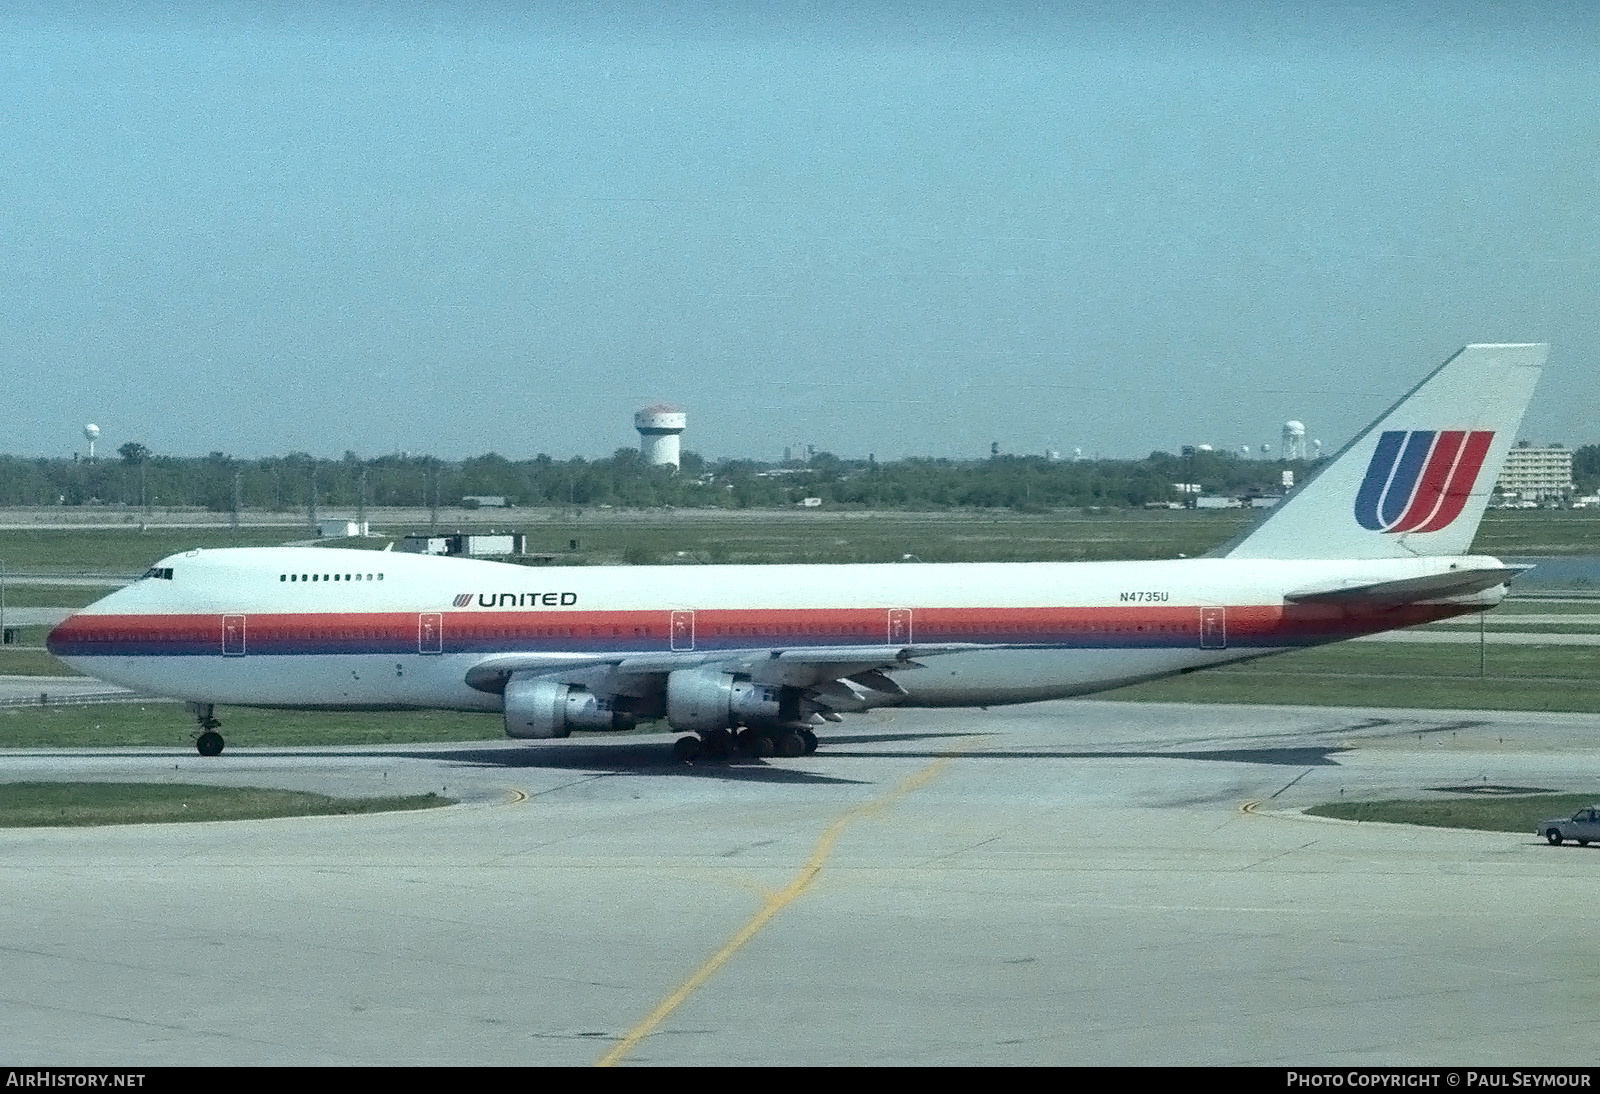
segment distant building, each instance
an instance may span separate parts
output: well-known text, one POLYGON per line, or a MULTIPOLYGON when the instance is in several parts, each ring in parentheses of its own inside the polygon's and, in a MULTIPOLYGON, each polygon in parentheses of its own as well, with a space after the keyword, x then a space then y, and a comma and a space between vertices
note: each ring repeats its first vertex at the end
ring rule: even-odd
POLYGON ((358 537, 368 535, 368 523, 341 519, 324 519, 318 521, 317 528, 318 537, 335 538, 358 537))
POLYGON ((400 548, 404 552, 422 554, 475 557, 520 555, 525 553, 525 535, 521 533, 492 533, 458 533, 447 535, 431 535, 413 534, 405 536, 400 548))
POLYGON ((404 537, 399 548, 402 552, 432 555, 443 555, 448 554, 448 537, 410 534, 404 537))
POLYGON ((476 495, 469 495, 462 498, 463 505, 470 508, 507 508, 512 506, 506 496, 476 495))
POLYGON ((1244 496, 1208 496, 1204 495, 1195 499, 1195 507, 1199 509, 1266 508, 1272 507, 1282 500, 1282 496, 1268 495, 1244 496))
POLYGON ((1495 492, 1505 497, 1533 503, 1566 498, 1572 494, 1574 487, 1572 472, 1573 452, 1560 445, 1536 446, 1523 442, 1511 449, 1495 486, 1495 492))
POLYGON ((686 414, 679 408, 661 402, 639 410, 635 416, 635 427, 641 438, 641 454, 645 463, 651 466, 680 466, 680 437, 686 428, 686 414))

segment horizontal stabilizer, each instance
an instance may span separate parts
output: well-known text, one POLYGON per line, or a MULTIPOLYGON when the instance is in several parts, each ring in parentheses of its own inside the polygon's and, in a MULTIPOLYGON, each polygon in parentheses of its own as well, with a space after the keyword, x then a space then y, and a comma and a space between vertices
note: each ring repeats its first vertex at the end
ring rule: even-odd
POLYGON ((1497 567, 1492 568, 1452 571, 1440 574, 1368 584, 1299 591, 1285 595, 1285 599, 1294 603, 1348 604, 1370 606, 1399 605, 1471 595, 1509 582, 1532 567, 1497 567))

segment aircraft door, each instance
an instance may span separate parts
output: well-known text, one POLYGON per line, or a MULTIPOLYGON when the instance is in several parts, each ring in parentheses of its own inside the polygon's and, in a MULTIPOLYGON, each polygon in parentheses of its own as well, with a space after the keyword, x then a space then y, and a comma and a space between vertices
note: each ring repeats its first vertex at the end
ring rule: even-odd
POLYGON ((694 612, 690 610, 680 610, 671 612, 670 627, 670 649, 674 651, 692 651, 694 647, 694 612))
POLYGON ((897 608, 888 610, 887 631, 887 642, 891 645, 909 645, 912 641, 912 609, 897 608))
POLYGON ((419 615, 418 644, 418 654, 442 654, 442 621, 440 613, 424 613, 419 615))
POLYGON ((222 651, 225 656, 243 656, 246 652, 246 616, 242 615, 223 615, 222 644, 222 651))
POLYGON ((1201 614, 1200 627, 1200 649, 1225 649, 1227 644, 1226 619, 1226 609, 1222 607, 1204 607, 1199 610, 1201 614))

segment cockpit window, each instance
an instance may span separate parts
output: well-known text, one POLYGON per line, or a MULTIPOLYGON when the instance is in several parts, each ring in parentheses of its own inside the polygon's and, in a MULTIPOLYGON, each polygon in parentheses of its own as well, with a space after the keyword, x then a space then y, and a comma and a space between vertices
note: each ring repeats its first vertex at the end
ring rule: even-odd
POLYGON ((143 578, 149 578, 169 580, 173 580, 173 568, 167 567, 152 567, 143 574, 143 578))

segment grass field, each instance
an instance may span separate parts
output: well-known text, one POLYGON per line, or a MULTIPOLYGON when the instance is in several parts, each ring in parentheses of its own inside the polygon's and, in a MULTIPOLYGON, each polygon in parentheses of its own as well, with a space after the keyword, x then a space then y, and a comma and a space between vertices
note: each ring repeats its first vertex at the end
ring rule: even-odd
POLYGON ((42 649, 19 649, 0 646, 0 675, 25 676, 74 676, 81 674, 42 649))
MULTIPOLYGON (((1511 623, 1516 621, 1515 617, 1540 614, 1557 615, 1600 615, 1600 597, 1553 600, 1534 598, 1519 598, 1513 597, 1504 601, 1489 614, 1489 620, 1511 623)), ((1472 626, 1476 624, 1476 619, 1471 619, 1472 626)))
MULTIPOLYGON (((1561 623, 1542 622, 1536 623, 1520 623, 1512 618, 1503 618, 1492 615, 1484 621, 1483 629, 1488 633, 1520 633, 1529 632, 1554 635, 1600 633, 1600 624, 1583 622, 1561 623)), ((1470 624, 1434 624, 1414 629, 1423 633, 1454 633, 1463 634, 1476 633, 1478 626, 1476 619, 1470 624)))
POLYGON ((1424 826, 1524 833, 1532 838, 1539 820, 1570 816, 1577 810, 1595 803, 1594 794, 1528 794, 1524 795, 1481 795, 1419 800, 1392 800, 1368 802, 1337 802, 1305 809, 1308 814, 1350 820, 1411 824, 1424 826))
POLYGON ((1473 552, 1504 557, 1589 555, 1600 553, 1600 509, 1575 510, 1490 510, 1486 513, 1473 546, 1473 552))
POLYGON ((1519 647, 1489 646, 1486 651, 1485 675, 1480 677, 1477 645, 1394 645, 1378 643, 1345 643, 1218 668, 1102 693, 1101 698, 1132 701, 1260 703, 1411 708, 1526 710, 1600 712, 1600 648, 1547 646, 1519 647))
POLYGON ((0 782, 0 827, 87 826, 114 824, 188 822, 356 814, 422 809, 454 804, 453 800, 430 794, 416 796, 351 799, 277 789, 220 787, 182 784, 0 782))
POLYGON ((0 529, 0 559, 4 560, 8 573, 64 574, 97 573, 116 575, 137 575, 160 557, 195 547, 266 546, 305 536, 282 528, 245 528, 236 533, 227 528, 154 528, 141 533, 136 525, 107 525, 84 529, 0 529))
MULTIPOLYGON (((900 561, 908 554, 927 562, 986 561, 1061 561, 1193 557, 1227 542, 1260 515, 1246 510, 1188 511, 1108 509, 1028 514, 1004 510, 954 510, 934 513, 705 511, 539 513, 537 518, 509 510, 503 528, 525 530, 530 554, 551 556, 556 564, 699 562, 767 563, 900 561)), ((305 540, 299 528, 228 527, 152 528, 144 533, 129 522, 78 529, 0 529, 0 558, 9 572, 137 574, 161 557, 196 547, 258 546, 305 540)), ((1498 511, 1487 513, 1474 550, 1507 556, 1600 554, 1600 510, 1498 511)), ((424 525, 375 526, 376 533, 397 537, 424 525)))
MULTIPOLYGON (((229 746, 377 745, 452 742, 503 738, 503 725, 498 715, 427 711, 329 713, 325 712, 273 711, 228 707, 217 710, 229 746)), ((84 705, 29 706, 0 709, 0 748, 30 747, 174 746, 188 744, 196 722, 180 703, 151 702, 84 705)))
POLYGON ((75 585, 25 585, 7 584, 5 602, 7 608, 30 607, 61 607, 76 608, 84 606, 108 594, 119 586, 113 585, 97 586, 75 585))

